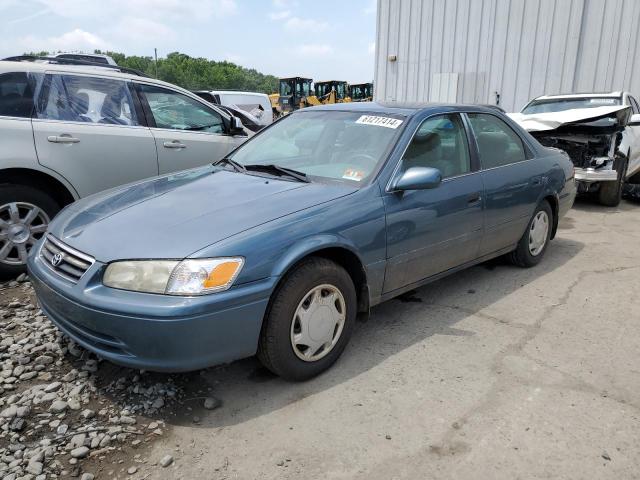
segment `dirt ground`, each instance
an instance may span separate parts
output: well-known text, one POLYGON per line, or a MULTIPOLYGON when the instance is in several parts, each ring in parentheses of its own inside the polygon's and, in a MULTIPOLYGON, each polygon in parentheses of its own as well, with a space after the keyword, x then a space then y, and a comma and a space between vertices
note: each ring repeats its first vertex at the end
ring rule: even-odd
POLYGON ((96 478, 181 479, 384 479, 407 478, 451 479, 584 478, 640 478, 640 301, 637 291, 640 281, 640 206, 625 201, 616 209, 608 209, 580 200, 564 220, 541 265, 527 271, 496 261, 467 270, 376 307, 369 321, 358 325, 344 355, 332 369, 312 381, 293 385, 269 374, 253 359, 173 378, 181 387, 181 402, 153 417, 166 423, 163 434, 151 439, 138 451, 125 446, 95 467, 96 478), (202 408, 202 394, 222 400, 220 408, 209 411, 202 408), (164 469, 156 463, 169 453, 174 462, 164 469), (130 465, 138 465, 134 474, 125 473, 130 465))

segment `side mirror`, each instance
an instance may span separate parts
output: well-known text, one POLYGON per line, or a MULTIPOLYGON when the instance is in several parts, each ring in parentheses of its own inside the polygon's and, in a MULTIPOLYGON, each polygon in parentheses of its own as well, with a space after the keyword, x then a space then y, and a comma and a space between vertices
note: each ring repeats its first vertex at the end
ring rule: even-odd
POLYGON ((634 126, 639 126, 640 124, 640 114, 632 114, 630 118, 627 124, 627 125, 634 126))
POLYGON ((392 190, 396 191, 415 190, 429 189, 437 187, 442 181, 442 173, 437 169, 429 167, 412 167, 408 169, 399 177, 395 181, 392 185, 392 190))
POLYGON ((245 135, 246 133, 244 130, 244 126, 240 118, 233 116, 231 116, 230 121, 230 134, 233 135, 245 135))

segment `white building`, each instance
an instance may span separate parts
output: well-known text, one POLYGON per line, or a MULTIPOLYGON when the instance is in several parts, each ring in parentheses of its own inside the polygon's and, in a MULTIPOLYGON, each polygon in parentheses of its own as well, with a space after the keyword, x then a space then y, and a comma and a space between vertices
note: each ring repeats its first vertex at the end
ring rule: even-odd
POLYGON ((375 82, 375 99, 382 101, 419 101, 498 104, 508 111, 517 111, 532 98, 544 94, 596 91, 628 90, 640 97, 640 51, 638 47, 640 23, 640 0, 378 0, 375 82))

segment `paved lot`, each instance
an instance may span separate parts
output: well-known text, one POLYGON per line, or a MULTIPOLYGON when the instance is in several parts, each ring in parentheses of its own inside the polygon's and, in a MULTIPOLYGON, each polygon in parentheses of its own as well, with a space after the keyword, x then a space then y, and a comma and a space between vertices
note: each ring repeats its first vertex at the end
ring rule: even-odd
POLYGON ((169 469, 152 471, 150 478, 336 478, 388 479, 397 478, 639 478, 640 470, 640 302, 637 293, 640 283, 640 208, 625 202, 614 211, 580 201, 564 221, 542 265, 525 271, 498 262, 473 268, 376 308, 369 323, 360 325, 339 364, 318 379, 302 384, 290 384, 269 376, 252 359, 202 373, 201 377, 223 402, 222 408, 203 415, 200 425, 192 424, 189 416, 175 422, 170 435, 156 443, 149 457, 156 458, 172 449, 177 462, 169 469))
POLYGON ((55 332, 30 303, 31 289, 27 283, 1 289, 3 386, 0 406, 29 405, 23 421, 9 415, 0 420, 0 467, 26 472, 42 467, 47 479, 55 471, 60 479, 91 472, 96 478, 165 479, 393 479, 640 478, 640 301, 636 292, 640 283, 640 205, 623 202, 619 209, 607 209, 582 201, 566 217, 541 266, 525 271, 497 261, 465 271, 375 308, 369 322, 359 325, 341 360, 327 373, 309 382, 294 385, 273 377, 252 359, 196 373, 172 376, 143 374, 94 360, 55 332), (68 411, 53 414, 38 389, 61 378, 52 398, 68 402, 68 411), (86 445, 86 458, 72 459, 69 453, 74 443, 86 445), (221 399, 222 407, 205 411, 202 399, 211 396, 221 399), (158 462, 170 454, 174 463, 163 469, 158 462), (55 361, 38 365, 43 350, 55 361), (17 360, 27 349, 34 360, 17 360), (85 409, 92 409, 90 420, 83 420, 85 409), (63 423, 70 433, 59 434, 63 423))

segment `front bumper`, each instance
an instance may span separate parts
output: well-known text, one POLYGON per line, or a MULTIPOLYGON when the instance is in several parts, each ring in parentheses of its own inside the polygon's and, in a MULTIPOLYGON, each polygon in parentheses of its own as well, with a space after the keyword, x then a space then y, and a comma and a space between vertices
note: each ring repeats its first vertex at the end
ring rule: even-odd
POLYGON ((29 257, 28 270, 42 310, 52 322, 76 342, 101 357, 124 366, 155 371, 190 371, 254 355, 256 351, 263 318, 271 292, 277 280, 273 278, 238 286, 225 292, 195 297, 184 297, 148 294, 111 289, 102 285, 101 280, 105 265, 96 262, 76 284, 64 279, 45 266, 41 258, 34 254, 29 257))
POLYGON ((601 168, 603 169, 583 168, 575 168, 575 177, 576 181, 586 182, 617 181, 618 174, 616 170, 601 168))

